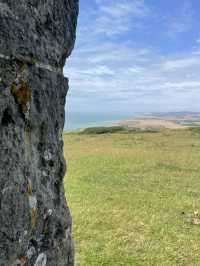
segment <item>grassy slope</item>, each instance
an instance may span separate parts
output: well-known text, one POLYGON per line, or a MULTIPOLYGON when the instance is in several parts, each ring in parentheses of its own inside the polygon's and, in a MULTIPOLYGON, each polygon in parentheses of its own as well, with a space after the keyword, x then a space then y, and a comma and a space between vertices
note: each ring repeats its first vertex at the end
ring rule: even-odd
POLYGON ((65 145, 65 156, 68 161, 68 174, 65 180, 65 187, 68 200, 73 215, 73 230, 76 248, 77 265, 86 266, 150 265, 154 266, 193 265, 200 265, 200 226, 191 225, 186 220, 182 212, 191 213, 195 210, 200 210, 200 134, 188 130, 166 131, 160 133, 132 134, 83 135, 73 134, 64 136, 65 145))

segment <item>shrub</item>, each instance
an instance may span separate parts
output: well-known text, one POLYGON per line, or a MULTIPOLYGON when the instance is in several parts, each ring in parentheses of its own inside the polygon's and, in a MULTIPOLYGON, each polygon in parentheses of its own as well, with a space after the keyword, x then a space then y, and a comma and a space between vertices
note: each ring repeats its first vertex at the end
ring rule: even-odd
POLYGON ((109 127, 95 127, 87 128, 81 131, 80 134, 109 134, 107 133, 113 134, 111 133, 125 132, 126 130, 126 128, 122 126, 111 126, 109 127))

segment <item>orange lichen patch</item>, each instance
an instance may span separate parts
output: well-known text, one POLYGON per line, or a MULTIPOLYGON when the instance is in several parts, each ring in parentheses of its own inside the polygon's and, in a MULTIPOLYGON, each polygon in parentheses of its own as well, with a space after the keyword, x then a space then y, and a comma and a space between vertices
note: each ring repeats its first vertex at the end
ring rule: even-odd
POLYGON ((35 228, 37 223, 37 209, 36 208, 32 208, 31 211, 31 222, 32 228, 35 228))
POLYGON ((25 265, 27 261, 27 257, 26 256, 22 256, 19 258, 21 265, 25 265))
POLYGON ((31 99, 31 91, 26 81, 21 80, 17 85, 16 82, 13 82, 11 86, 11 92, 17 102, 21 107, 23 112, 26 113, 28 110, 28 103, 30 103, 31 99))
POLYGON ((27 192, 30 196, 32 193, 32 184, 29 180, 28 183, 27 188, 27 192))

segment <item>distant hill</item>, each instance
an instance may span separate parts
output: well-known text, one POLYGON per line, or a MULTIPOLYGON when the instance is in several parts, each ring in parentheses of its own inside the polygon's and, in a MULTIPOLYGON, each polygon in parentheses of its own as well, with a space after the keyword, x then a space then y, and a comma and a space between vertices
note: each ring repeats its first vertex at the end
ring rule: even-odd
POLYGON ((119 121, 117 124, 121 126, 125 126, 133 128, 149 129, 150 128, 158 128, 181 129, 189 127, 199 127, 200 125, 200 112, 188 112, 184 111, 182 112, 177 112, 155 113, 150 113, 142 116, 130 118, 125 120, 119 121))
POLYGON ((183 116, 189 116, 200 117, 200 112, 183 111, 178 111, 180 112, 159 112, 149 113, 151 114, 149 115, 162 117, 175 116, 173 117, 180 116, 178 117, 183 116))

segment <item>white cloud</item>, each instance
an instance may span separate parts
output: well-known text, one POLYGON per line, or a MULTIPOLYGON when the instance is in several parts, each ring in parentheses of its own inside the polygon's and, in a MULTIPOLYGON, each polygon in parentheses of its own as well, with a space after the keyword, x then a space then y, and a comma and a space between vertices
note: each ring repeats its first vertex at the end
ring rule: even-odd
POLYGON ((180 81, 180 80, 176 82, 169 82, 169 81, 163 84, 162 87, 165 88, 170 88, 179 89, 190 88, 188 89, 199 88, 200 90, 200 80, 198 81, 191 81, 193 80, 187 81, 180 81))
POLYGON ((108 0, 96 0, 97 5, 96 10, 88 8, 86 14, 83 14, 84 23, 83 25, 87 24, 87 26, 81 26, 82 30, 81 38, 85 38, 86 35, 91 38, 95 38, 105 35, 106 37, 119 35, 127 32, 135 28, 140 28, 141 24, 138 20, 147 16, 152 13, 143 0, 108 0), (89 17, 91 21, 87 23, 89 17))
POLYGON ((124 0, 116 1, 116 0, 108 2, 109 1, 102 0, 104 1, 97 1, 100 7, 100 10, 106 14, 112 17, 116 17, 117 18, 121 16, 126 16, 131 15, 135 17, 141 17, 145 16, 149 13, 149 9, 144 3, 144 1, 140 0, 131 1, 129 0, 124 0))
MULTIPOLYGON (((183 53, 171 54, 166 55, 154 48, 150 47, 147 42, 142 45, 138 45, 126 37, 126 38, 120 36, 129 31, 134 37, 134 30, 146 16, 152 17, 152 11, 143 0, 96 0, 97 10, 88 9, 81 17, 82 21, 79 28, 77 39, 77 47, 74 51, 71 58, 66 64, 64 71, 65 75, 70 78, 70 88, 68 100, 73 108, 73 110, 80 110, 84 111, 95 110, 96 112, 104 110, 117 110, 134 112, 134 110, 158 110, 180 108, 199 108, 200 94, 198 91, 200 88, 200 77, 199 73, 200 65, 200 51, 197 49, 183 53)), ((192 9, 185 1, 178 17, 168 18, 170 23, 167 24, 168 30, 167 34, 171 37, 189 30, 191 26, 192 18, 192 9)))
POLYGON ((68 72, 73 73, 73 77, 75 75, 96 76, 113 75, 114 75, 115 72, 107 66, 105 65, 99 65, 94 68, 79 68, 81 69, 73 68, 70 69, 69 67, 67 70, 68 72))
POLYGON ((192 66, 197 66, 197 64, 200 68, 200 62, 198 57, 194 57, 192 56, 188 58, 187 57, 185 58, 176 59, 172 60, 167 60, 169 61, 164 62, 163 67, 164 69, 174 71, 175 69, 182 68, 187 68, 187 70, 189 70, 188 68, 192 66))
MULTIPOLYGON (((142 52, 142 48, 138 49, 129 46, 112 44, 104 44, 91 53, 86 48, 86 52, 81 51, 82 56, 77 58, 77 62, 72 60, 70 68, 66 67, 65 71, 66 75, 71 77, 70 83, 73 88, 70 92, 70 101, 77 101, 77 98, 82 98, 84 106, 84 101, 91 102, 89 107, 98 110, 104 104, 104 108, 121 108, 125 110, 135 108, 135 104, 141 103, 140 108, 145 107, 141 105, 155 102, 154 106, 163 105, 172 102, 178 102, 190 100, 193 96, 197 102, 200 98, 200 94, 196 92, 200 89, 200 79, 199 74, 200 60, 200 56, 194 57, 193 52, 186 54, 166 57, 160 56, 153 51, 142 52), (123 51, 125 58, 119 56, 119 51, 123 51), (98 98, 99 105, 95 105, 98 98), (103 53, 106 46, 106 54, 103 53), (107 55, 109 55, 110 60, 109 61, 107 55), (108 105, 104 103, 110 103, 108 105)), ((187 102, 188 106, 191 103, 187 102)))

